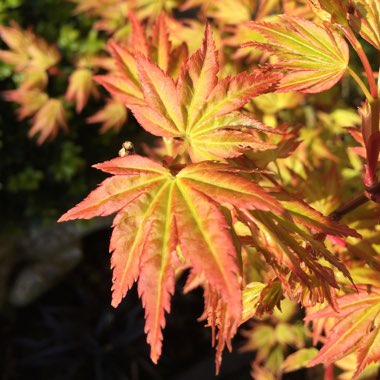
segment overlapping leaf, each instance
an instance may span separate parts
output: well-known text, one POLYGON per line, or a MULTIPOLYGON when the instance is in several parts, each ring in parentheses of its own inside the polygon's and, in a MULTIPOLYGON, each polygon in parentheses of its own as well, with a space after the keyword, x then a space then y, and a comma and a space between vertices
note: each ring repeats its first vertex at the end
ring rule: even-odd
POLYGON ((118 132, 126 122, 128 117, 126 108, 122 102, 116 99, 110 99, 104 107, 85 120, 89 123, 102 123, 102 127, 100 131, 101 133, 108 131, 109 129, 113 129, 118 132))
POLYGON ((94 166, 115 176, 107 179, 84 200, 61 217, 60 221, 64 221, 79 218, 87 219, 95 216, 108 215, 117 212, 110 247, 112 252, 113 282, 113 305, 117 306, 132 284, 138 279, 138 288, 146 313, 146 325, 147 339, 151 346, 151 357, 156 362, 161 354, 162 330, 165 324, 164 312, 170 310, 170 298, 174 290, 174 270, 177 247, 185 261, 193 268, 193 272, 205 277, 213 293, 218 295, 225 311, 228 324, 232 329, 238 325, 241 317, 241 293, 238 276, 239 270, 236 261, 237 251, 230 232, 230 226, 220 207, 221 203, 245 209, 270 210, 278 214, 283 210, 279 203, 256 184, 238 173, 237 169, 221 163, 204 162, 187 166, 176 174, 149 159, 134 155, 114 159, 94 166))
POLYGON ((349 0, 307 0, 314 13, 322 20, 331 23, 337 23, 343 26, 347 26, 348 24, 347 15, 349 8, 350 3, 349 0))
POLYGON ((336 323, 332 330, 328 334, 326 341, 319 353, 309 364, 310 367, 320 363, 328 364, 340 359, 348 355, 355 349, 357 353, 357 366, 354 378, 360 374, 369 363, 380 361, 380 289, 371 287, 367 289, 362 285, 357 293, 350 294, 343 296, 337 300, 339 308, 338 311, 334 311, 330 306, 307 317, 307 319, 312 321, 328 317, 336 318, 336 323))
POLYGON ((286 73, 278 89, 280 91, 299 91, 307 93, 321 92, 330 88, 341 79, 345 72, 349 61, 349 51, 347 43, 338 33, 327 27, 322 27, 311 21, 289 16, 281 16, 282 23, 277 24, 262 22, 254 22, 250 23, 251 28, 260 33, 267 39, 268 43, 259 43, 253 42, 245 44, 271 52, 280 60, 272 65, 286 73))
POLYGON ((80 67, 75 70, 71 73, 69 80, 69 85, 65 96, 67 101, 72 101, 76 103, 76 112, 80 113, 84 107, 87 103, 90 96, 91 95, 99 96, 97 90, 93 81, 93 75, 90 69, 84 67, 80 67))
POLYGON ((289 213, 288 217, 278 215, 270 217, 257 210, 249 213, 243 212, 239 217, 250 227, 252 238, 252 244, 265 258, 281 281, 285 291, 295 297, 305 306, 315 304, 326 300, 335 306, 335 294, 333 288, 339 288, 333 271, 326 262, 342 272, 347 278, 352 279, 347 269, 337 257, 328 250, 320 240, 310 232, 327 233, 338 236, 359 236, 355 231, 329 220, 315 210, 300 202, 284 202, 285 208, 289 213), (301 288, 294 284, 301 283, 301 288))
MULTIPOLYGON (((148 131, 158 136, 183 139, 193 162, 205 160, 213 160, 239 156, 247 149, 262 150, 274 147, 270 144, 266 144, 253 133, 254 130, 273 132, 250 117, 237 111, 253 97, 271 90, 282 76, 278 73, 256 71, 250 74, 245 73, 219 80, 217 76, 219 69, 215 47, 210 27, 207 25, 202 47, 189 58, 183 67, 177 82, 162 69, 143 54, 137 53, 133 55, 137 68, 138 80, 141 85, 144 101, 140 97, 137 101, 131 99, 126 86, 119 94, 123 97, 127 105, 131 109, 139 123, 148 131)), ((134 88, 137 80, 132 70, 128 70, 126 62, 124 72, 127 79, 122 83, 127 83, 132 89, 132 80, 134 88)), ((108 78, 102 82, 110 91, 115 92, 115 87, 111 88, 108 78)), ((128 61, 119 59, 119 64, 128 61)), ((129 53, 128 59, 132 57, 129 53)))
POLYGON ((187 57, 187 49, 183 44, 177 48, 173 49, 170 42, 166 24, 166 19, 163 13, 158 17, 152 31, 152 35, 149 41, 145 33, 143 26, 133 13, 129 13, 129 17, 132 29, 128 48, 111 40, 108 45, 116 64, 116 71, 107 75, 100 75, 96 77, 97 81, 103 85, 110 93, 120 99, 126 104, 132 104, 143 105, 143 93, 138 73, 135 52, 148 57, 154 62, 163 70, 173 75, 179 75, 179 67, 187 57))
POLYGON ((365 39, 370 43, 376 48, 380 51, 380 2, 376 0, 354 0, 355 10, 354 14, 350 16, 350 22, 354 29, 365 39))
POLYGON ((67 129, 66 113, 64 108, 63 103, 60 99, 51 98, 45 101, 40 109, 36 113, 33 118, 33 123, 32 127, 29 131, 28 136, 34 136, 38 134, 37 144, 41 144, 48 139, 53 139, 57 135, 59 128, 61 128, 66 131, 67 129))
POLYGON ((0 25, 0 38, 7 44, 10 49, 9 51, 0 50, 0 60, 1 60, 15 66, 16 71, 26 70, 31 71, 43 71, 55 65, 60 60, 60 55, 56 47, 50 45, 43 39, 37 36, 30 30, 22 30, 17 23, 13 22, 11 26, 7 27, 0 25))
POLYGON ((238 24, 250 20, 252 14, 256 5, 256 0, 220 0, 216 2, 215 1, 195 0, 186 0, 181 7, 181 10, 187 10, 193 8, 201 8, 201 11, 205 17, 213 18, 218 22, 222 24, 238 24))

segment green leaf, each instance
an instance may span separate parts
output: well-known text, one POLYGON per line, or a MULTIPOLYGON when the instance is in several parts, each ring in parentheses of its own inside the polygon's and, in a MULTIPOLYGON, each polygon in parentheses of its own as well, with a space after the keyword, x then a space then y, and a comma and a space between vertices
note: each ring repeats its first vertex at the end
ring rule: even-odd
POLYGON ((310 361, 318 354, 318 349, 314 348, 302 348, 294 353, 289 355, 282 364, 281 368, 284 373, 288 373, 291 372, 296 371, 307 366, 310 361))

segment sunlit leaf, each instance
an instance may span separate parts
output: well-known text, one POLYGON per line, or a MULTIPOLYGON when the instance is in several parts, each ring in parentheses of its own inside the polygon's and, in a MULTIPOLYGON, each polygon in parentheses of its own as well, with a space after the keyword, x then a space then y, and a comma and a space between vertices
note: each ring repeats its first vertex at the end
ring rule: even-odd
POLYGON ((299 91, 309 93, 320 92, 330 88, 341 79, 347 68, 349 57, 348 45, 338 33, 327 27, 322 27, 311 21, 289 16, 281 16, 281 24, 261 22, 254 22, 250 23, 251 28, 260 33, 267 39, 268 43, 258 43, 254 42, 245 44, 270 52, 279 58, 278 62, 272 64, 275 67, 282 70, 286 73, 277 91, 299 91))

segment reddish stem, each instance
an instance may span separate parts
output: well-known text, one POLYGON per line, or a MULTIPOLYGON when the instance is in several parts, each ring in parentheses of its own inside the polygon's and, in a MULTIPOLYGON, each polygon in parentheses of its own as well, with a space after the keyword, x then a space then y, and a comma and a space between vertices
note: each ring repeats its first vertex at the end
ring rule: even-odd
POLYGON ((374 99, 378 99, 378 95, 376 83, 372 68, 361 44, 353 32, 350 28, 340 27, 341 30, 349 41, 355 50, 359 57, 362 63, 367 76, 371 94, 374 99))
POLYGON ((324 366, 324 380, 333 380, 335 379, 334 374, 334 369, 332 364, 331 364, 324 366))
POLYGON ((354 210, 355 209, 368 201, 368 199, 363 193, 352 199, 345 204, 340 207, 329 215, 330 219, 335 220, 333 221, 338 221, 346 214, 354 210))

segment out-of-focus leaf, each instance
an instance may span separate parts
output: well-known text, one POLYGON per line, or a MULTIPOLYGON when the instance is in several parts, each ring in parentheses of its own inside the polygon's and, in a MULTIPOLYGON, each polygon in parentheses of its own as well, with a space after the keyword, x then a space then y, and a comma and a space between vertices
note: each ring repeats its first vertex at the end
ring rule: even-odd
POLYGON ((64 130, 67 130, 66 114, 61 100, 52 98, 48 99, 34 116, 32 128, 29 131, 29 136, 33 136, 38 134, 37 143, 41 144, 48 139, 53 139, 57 134, 60 127, 64 130))
POLYGON ((69 85, 65 96, 66 100, 75 102, 76 113, 80 113, 83 109, 87 103, 90 95, 98 95, 97 90, 93 81, 93 75, 90 69, 84 68, 77 68, 70 76, 69 81, 69 85))
POLYGON ((303 348, 288 356, 283 363, 281 367, 284 373, 296 371, 307 366, 310 361, 318 354, 318 349, 314 348, 303 348))
POLYGON ((116 99, 110 99, 105 106, 87 119, 87 123, 101 123, 102 127, 100 131, 103 133, 111 129, 115 130, 116 132, 120 131, 125 124, 128 116, 126 107, 122 102, 116 99))
POLYGON ((380 51, 380 5, 379 1, 375 0, 355 0, 353 1, 355 8, 354 14, 350 14, 350 23, 357 32, 366 40, 376 48, 380 51))

